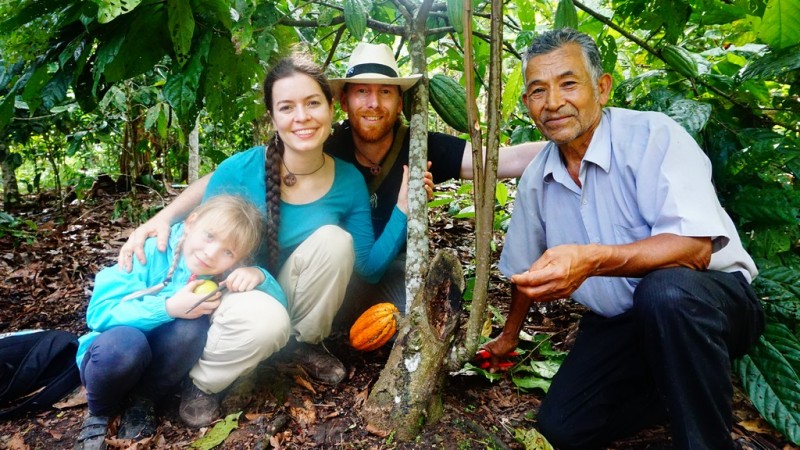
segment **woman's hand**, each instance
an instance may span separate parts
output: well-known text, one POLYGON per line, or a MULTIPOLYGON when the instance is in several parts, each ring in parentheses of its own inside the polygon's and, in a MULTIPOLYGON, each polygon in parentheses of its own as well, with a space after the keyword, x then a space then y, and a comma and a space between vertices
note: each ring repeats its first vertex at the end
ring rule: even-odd
POLYGON ((241 292, 253 290, 259 285, 264 282, 266 278, 263 272, 258 267, 242 267, 236 269, 228 275, 225 281, 227 289, 232 292, 241 292))
POLYGON ((160 219, 155 216, 138 227, 131 233, 126 242, 121 248, 118 257, 118 265, 127 272, 131 271, 133 265, 132 262, 134 253, 141 264, 146 264, 146 258, 144 252, 144 243, 150 237, 157 237, 157 248, 162 252, 166 250, 167 244, 171 229, 169 222, 160 219))

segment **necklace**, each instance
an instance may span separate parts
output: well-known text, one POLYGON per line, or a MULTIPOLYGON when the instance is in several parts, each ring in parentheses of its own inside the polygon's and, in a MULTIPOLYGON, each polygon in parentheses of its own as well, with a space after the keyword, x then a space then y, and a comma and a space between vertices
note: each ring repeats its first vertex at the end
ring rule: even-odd
POLYGON ((297 181, 297 176, 304 176, 311 175, 319 171, 324 165, 325 161, 325 157, 323 154, 322 163, 319 167, 312 171, 307 173, 294 173, 289 170, 284 161, 281 162, 288 173, 283 177, 283 183, 287 186, 292 187, 297 181))
POLYGON ((381 168, 380 164, 374 162, 356 147, 356 152, 359 154, 370 163, 370 168, 369 166, 370 173, 374 176, 376 176, 381 173, 382 168, 381 168))

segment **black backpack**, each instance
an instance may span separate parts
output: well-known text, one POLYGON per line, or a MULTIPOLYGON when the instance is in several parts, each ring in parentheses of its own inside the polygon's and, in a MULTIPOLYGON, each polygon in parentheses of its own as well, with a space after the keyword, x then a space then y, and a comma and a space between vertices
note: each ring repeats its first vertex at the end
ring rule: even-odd
POLYGON ((21 413, 46 409, 79 386, 81 382, 78 368, 75 360, 79 341, 74 334, 60 330, 27 330, 24 331, 0 334, 0 419, 8 418, 21 413))

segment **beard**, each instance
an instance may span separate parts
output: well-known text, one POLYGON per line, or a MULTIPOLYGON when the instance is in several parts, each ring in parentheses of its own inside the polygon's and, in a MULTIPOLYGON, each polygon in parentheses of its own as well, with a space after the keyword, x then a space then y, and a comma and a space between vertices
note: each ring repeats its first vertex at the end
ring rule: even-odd
POLYGON ((355 118, 350 119, 350 124, 353 130, 354 134, 358 136, 362 141, 370 143, 378 142, 383 139, 388 135, 393 133, 395 124, 398 116, 390 114, 387 110, 379 109, 381 110, 371 110, 365 114, 358 113, 355 118), (370 116, 372 115, 383 116, 380 121, 369 122, 362 119, 361 116, 370 116))

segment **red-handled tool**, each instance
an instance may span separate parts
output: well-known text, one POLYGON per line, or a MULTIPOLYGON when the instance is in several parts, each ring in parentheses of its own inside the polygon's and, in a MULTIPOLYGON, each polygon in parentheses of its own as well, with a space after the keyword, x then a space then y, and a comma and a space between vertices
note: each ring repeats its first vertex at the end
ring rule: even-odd
MULTIPOLYGON (((482 369, 486 369, 490 368, 491 364, 491 355, 486 349, 480 349, 476 354, 475 359, 475 363, 478 367, 482 369)), ((514 366, 517 362, 507 360, 505 359, 518 356, 517 351, 513 351, 504 356, 504 359, 497 363, 497 367, 502 370, 506 370, 514 366)))

